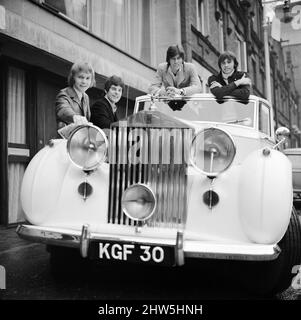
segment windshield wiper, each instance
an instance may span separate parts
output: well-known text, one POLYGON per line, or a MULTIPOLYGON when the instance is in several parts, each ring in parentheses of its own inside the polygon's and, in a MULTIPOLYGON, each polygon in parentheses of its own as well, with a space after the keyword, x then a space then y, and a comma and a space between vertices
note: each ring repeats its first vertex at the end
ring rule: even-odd
POLYGON ((248 126, 249 124, 250 126, 252 122, 250 118, 242 118, 244 119, 240 119, 228 121, 225 123, 230 124, 234 124, 243 123, 248 126))

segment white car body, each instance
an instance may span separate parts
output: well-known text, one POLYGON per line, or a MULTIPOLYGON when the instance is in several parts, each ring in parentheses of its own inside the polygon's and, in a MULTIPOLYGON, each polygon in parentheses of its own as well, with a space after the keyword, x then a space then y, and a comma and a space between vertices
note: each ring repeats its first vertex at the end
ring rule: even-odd
MULTIPOLYGON (((62 246, 78 247, 83 257, 89 256, 89 242, 94 241, 114 241, 121 246, 114 248, 122 251, 122 244, 134 243, 143 245, 170 246, 175 247, 175 264, 182 265, 186 257, 201 258, 215 258, 241 260, 275 260, 280 252, 277 244, 286 232, 290 219, 292 208, 291 164, 283 154, 272 147, 276 144, 273 129, 273 111, 267 101, 251 95, 249 100, 254 106, 252 125, 246 125, 207 121, 181 120, 196 133, 205 128, 219 128, 228 133, 233 139, 236 149, 235 157, 230 167, 215 178, 212 187, 219 196, 219 203, 210 209, 202 200, 202 195, 211 188, 212 180, 192 165, 187 165, 185 188, 186 202, 181 204, 185 213, 180 223, 157 223, 154 219, 141 226, 108 222, 109 201, 119 201, 109 197, 110 173, 110 163, 104 162, 88 176, 70 160, 66 148, 67 140, 63 139, 54 140, 35 155, 27 168, 22 185, 21 199, 26 218, 31 224, 19 226, 18 233, 24 238, 62 246), (259 131, 259 103, 264 103, 268 111, 269 135, 259 131), (85 200, 77 193, 78 186, 86 179, 93 188, 92 194, 85 200), (262 151, 268 148, 268 156, 262 151)), ((211 94, 201 94, 188 98, 192 101, 215 101, 211 94)), ((166 189, 167 203, 162 202, 160 211, 168 210, 165 206, 171 205, 174 200, 166 189)), ((134 114, 137 114, 140 102, 152 100, 149 95, 137 98, 134 114)), ((158 182, 163 189, 166 185, 162 180, 158 182)), ((125 254, 122 259, 128 260, 125 254)))

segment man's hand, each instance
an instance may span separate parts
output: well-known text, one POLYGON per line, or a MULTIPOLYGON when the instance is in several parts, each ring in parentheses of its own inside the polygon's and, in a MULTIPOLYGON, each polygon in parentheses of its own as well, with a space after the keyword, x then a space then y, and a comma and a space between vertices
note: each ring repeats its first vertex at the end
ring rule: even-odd
POLYGON ((180 95, 181 93, 181 89, 179 89, 171 86, 166 88, 166 92, 169 97, 175 97, 176 95, 180 95))
POLYGON ((235 81, 233 82, 235 83, 237 87, 243 85, 250 85, 250 87, 252 83, 250 78, 246 77, 245 73, 242 78, 235 81))
POLYGON ((88 119, 87 121, 86 117, 79 115, 75 115, 74 114, 73 119, 74 124, 79 125, 84 125, 88 124, 88 119))
POLYGON ((210 89, 212 89, 216 87, 222 87, 222 86, 219 82, 215 81, 213 81, 210 86, 210 89))

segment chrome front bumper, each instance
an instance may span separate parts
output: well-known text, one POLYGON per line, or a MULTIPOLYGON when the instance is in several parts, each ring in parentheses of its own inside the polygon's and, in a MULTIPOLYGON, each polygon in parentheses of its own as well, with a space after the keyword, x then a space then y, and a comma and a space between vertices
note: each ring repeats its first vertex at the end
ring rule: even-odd
POLYGON ((114 241, 120 243, 129 241, 133 243, 145 244, 170 245, 175 247, 176 265, 184 265, 184 258, 228 259, 226 260, 245 260, 256 261, 273 260, 277 258, 281 251, 277 244, 266 245, 247 243, 240 244, 218 243, 190 240, 184 240, 183 233, 178 230, 176 240, 162 240, 146 238, 120 237, 110 235, 95 233, 90 233, 88 225, 83 225, 81 232, 73 230, 68 230, 56 228, 39 227, 31 225, 19 225, 16 231, 19 236, 24 239, 35 242, 39 242, 51 245, 61 246, 74 248, 78 248, 82 257, 87 257, 89 246, 91 240, 114 241))

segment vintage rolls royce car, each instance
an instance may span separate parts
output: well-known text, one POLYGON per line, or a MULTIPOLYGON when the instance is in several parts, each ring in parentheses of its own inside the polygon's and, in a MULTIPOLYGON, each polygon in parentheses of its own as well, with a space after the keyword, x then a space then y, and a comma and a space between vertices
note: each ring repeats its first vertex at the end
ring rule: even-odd
POLYGON ((22 205, 29 224, 20 225, 17 230, 20 237, 48 245, 53 265, 66 258, 67 248, 76 248, 82 257, 109 262, 116 261, 133 262, 158 266, 182 266, 187 259, 201 261, 205 259, 233 261, 247 281, 247 286, 263 292, 278 292, 289 286, 292 276, 292 267, 301 263, 300 223, 293 207, 292 172, 291 164, 287 157, 276 148, 284 141, 288 129, 279 127, 276 140, 273 128, 273 110, 267 101, 252 95, 248 101, 238 101, 230 97, 218 101, 210 94, 199 94, 190 97, 156 98, 147 95, 136 98, 134 113, 126 119, 112 124, 110 132, 106 134, 97 127, 88 125, 76 127, 66 139, 51 140, 30 162, 24 176, 21 193, 22 205))
POLYGON ((290 160, 292 164, 293 185, 293 194, 294 206, 297 210, 301 210, 301 148, 286 148, 288 149, 284 149, 284 153, 287 155, 290 160))

